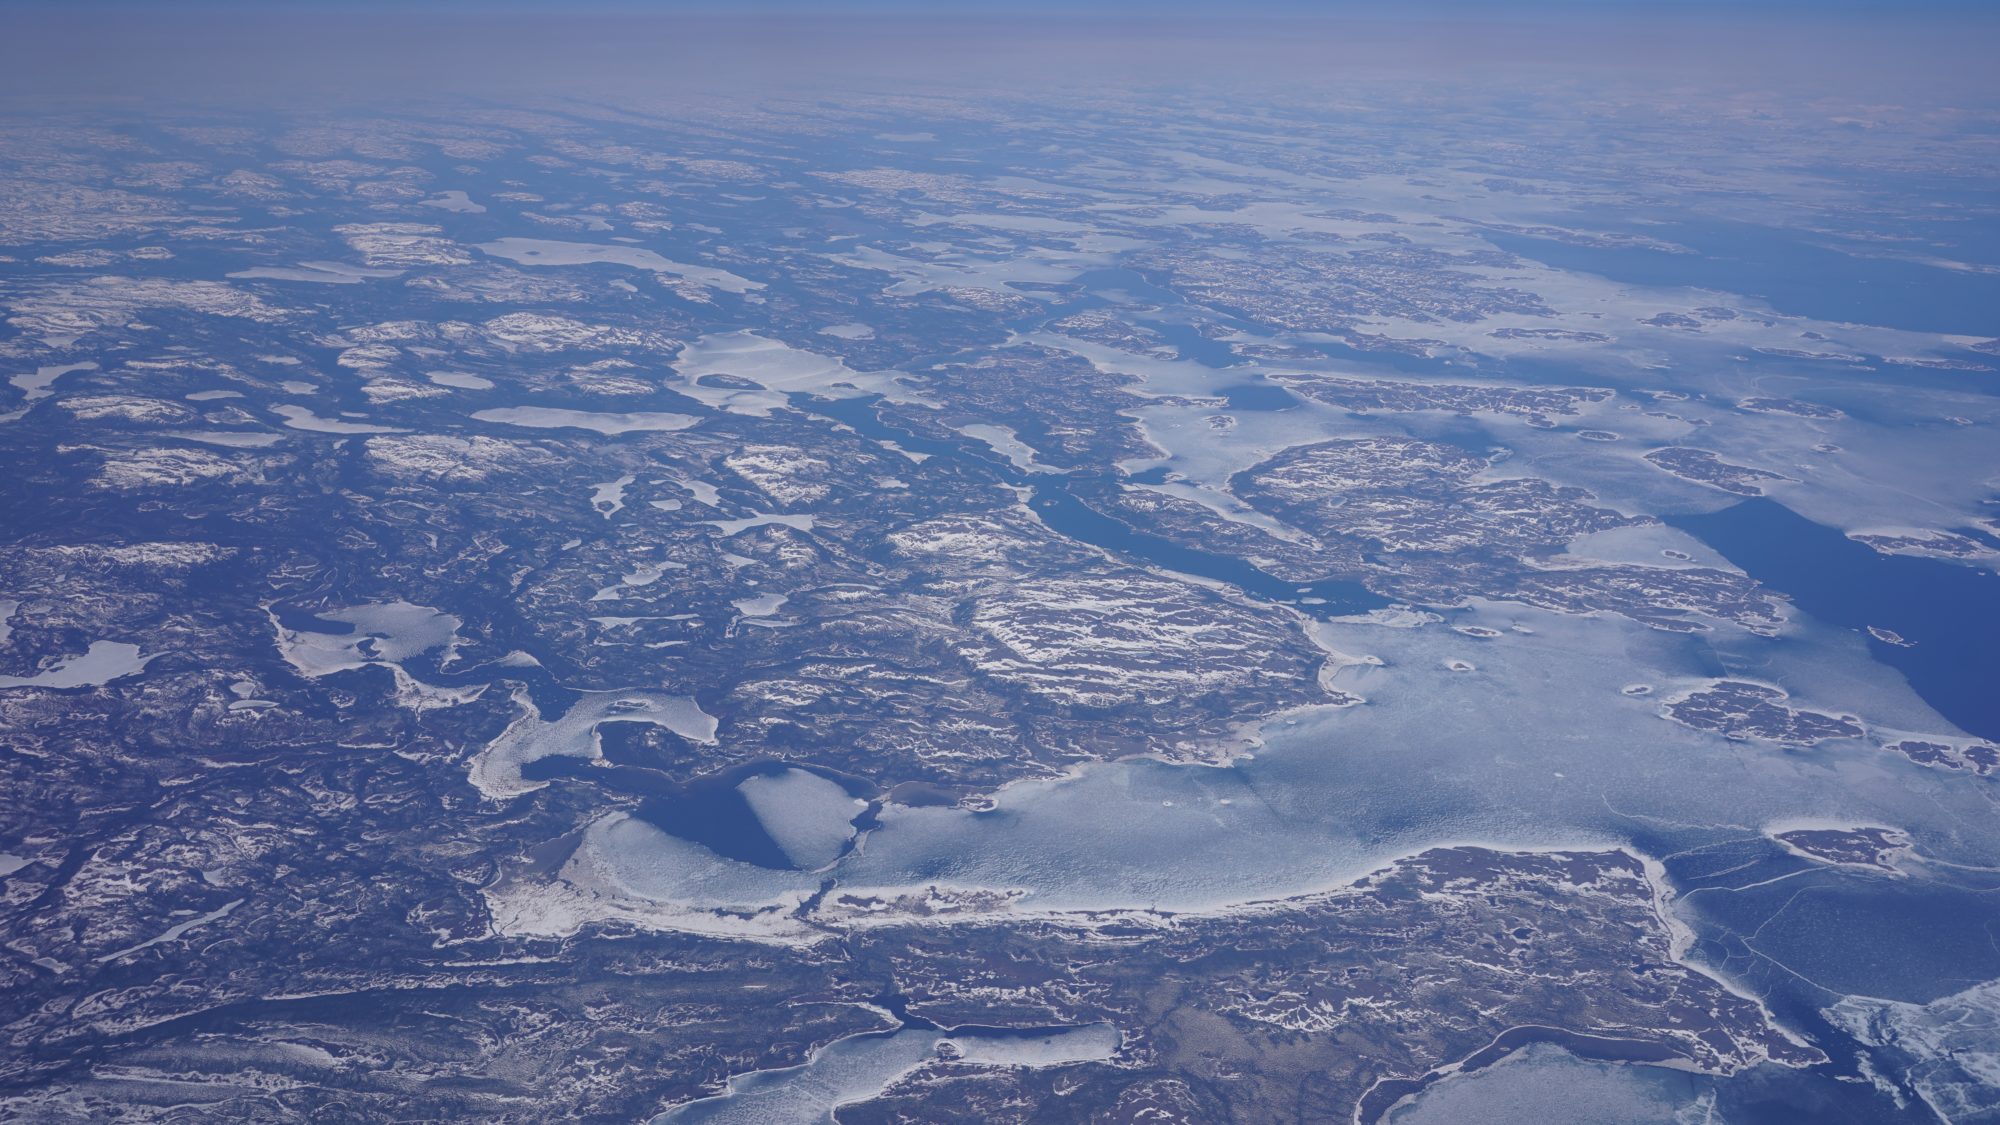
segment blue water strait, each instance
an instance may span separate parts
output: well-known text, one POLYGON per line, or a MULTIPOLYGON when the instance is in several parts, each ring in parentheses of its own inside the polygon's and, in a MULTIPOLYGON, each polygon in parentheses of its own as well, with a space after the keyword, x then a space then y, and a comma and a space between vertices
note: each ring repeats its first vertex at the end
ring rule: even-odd
POLYGON ((2000 740, 2000 691, 1995 685, 1996 638, 2000 638, 2000 579, 1991 572, 1944 560, 1883 554, 1837 531, 1803 518, 1777 502, 1760 497, 1710 514, 1670 516, 1667 522, 1703 540, 1758 581, 1790 597, 1801 610, 1826 623, 1864 631, 1870 626, 1895 632, 1907 644, 1889 644, 1871 635, 1867 641, 1874 656, 1903 674, 1915 690, 1943 716, 1969 733, 2000 740))

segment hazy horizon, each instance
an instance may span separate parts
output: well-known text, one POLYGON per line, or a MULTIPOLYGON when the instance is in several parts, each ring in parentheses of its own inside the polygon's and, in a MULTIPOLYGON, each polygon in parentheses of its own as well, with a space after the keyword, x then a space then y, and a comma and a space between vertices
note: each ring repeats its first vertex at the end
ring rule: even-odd
POLYGON ((1981 5, 1632 4, 1548 3, 1507 8, 1468 3, 1295 5, 1276 3, 1221 10, 1213 4, 950 5, 755 6, 750 13, 721 13, 703 5, 592 4, 574 8, 527 2, 493 7, 435 1, 411 6, 364 4, 193 4, 164 10, 144 4, 18 5, 0 50, 0 103, 18 108, 126 100, 292 108, 426 98, 609 94, 691 89, 730 94, 840 88, 1004 88, 1010 83, 1161 88, 1192 84, 1579 80, 1660 88, 1696 83, 1726 88, 1855 95, 1991 98, 1985 74, 2000 36, 2000 17, 1981 5))

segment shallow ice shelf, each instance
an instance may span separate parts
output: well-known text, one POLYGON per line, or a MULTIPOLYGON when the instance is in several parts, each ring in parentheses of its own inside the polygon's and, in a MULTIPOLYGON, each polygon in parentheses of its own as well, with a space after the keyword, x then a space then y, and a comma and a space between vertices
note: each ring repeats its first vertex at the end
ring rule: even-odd
POLYGON ((547 721, 526 691, 517 691, 512 699, 523 713, 492 743, 473 758, 468 779, 488 797, 506 797, 540 788, 547 783, 524 779, 521 767, 539 759, 558 756, 598 759, 602 756, 599 733, 601 723, 636 722, 659 725, 692 742, 714 744, 718 719, 705 713, 691 697, 646 691, 587 692, 559 718, 547 721))
POLYGON ((694 417, 670 412, 597 412, 545 407, 509 407, 476 411, 471 415, 475 420, 538 429, 586 429, 610 436, 631 432, 668 432, 689 428, 700 420, 694 417))
POLYGON ((507 237, 476 246, 484 253, 528 266, 538 267, 588 265, 604 263, 622 265, 686 280, 725 292, 740 293, 764 288, 763 284, 745 278, 723 269, 686 264, 668 259, 655 252, 638 247, 519 237, 507 237))
POLYGON ((1474 1120, 1489 1125, 1538 1125, 1553 1121, 1697 1122, 1707 1120, 1714 1101, 1706 1079, 1682 1071, 1581 1060, 1552 1045, 1536 1045, 1508 1057, 1494 1066, 1441 1082, 1391 1112, 1386 1119, 1392 1125, 1446 1125, 1474 1120))
POLYGON ((802 870, 816 870, 837 859, 857 832, 851 821, 865 809, 867 803, 852 797, 839 784, 806 770, 790 769, 778 774, 753 776, 737 787, 762 825, 790 860, 802 870))
POLYGON ((320 620, 344 623, 353 627, 350 633, 321 632, 308 629, 293 630, 277 624, 278 647, 285 660, 305 675, 314 678, 375 663, 397 665, 419 654, 453 643, 461 619, 429 607, 397 601, 328 610, 317 615, 320 620))
POLYGON ((9 382, 23 392, 23 402, 30 403, 49 396, 53 393, 51 388, 57 379, 72 372, 96 369, 98 365, 93 361, 49 366, 39 366, 34 373, 11 375, 9 382))
POLYGON ((849 1036, 818 1049, 805 1064, 787 1069, 755 1072, 731 1078, 725 1094, 684 1104, 652 1119, 653 1125, 718 1125, 741 1122, 745 1125, 818 1125, 833 1121, 836 1108, 876 1097, 898 1079, 947 1054, 971 1065, 1041 1067, 1110 1059, 1120 1044, 1119 1032, 1109 1024, 1023 1033, 992 1030, 968 1030, 952 1033, 924 1028, 849 1036))
POLYGON ((328 284, 359 284, 371 279, 394 278, 405 272, 401 269, 373 269, 328 261, 305 261, 294 267, 257 267, 228 273, 228 277, 234 279, 275 280, 328 284))
MULTIPOLYGON (((335 434, 390 434, 411 432, 403 428, 345 421, 321 417, 305 407, 294 404, 280 404, 270 408, 272 413, 281 417, 288 428, 313 432, 335 434)), ((295 390, 293 384, 287 384, 287 389, 297 393, 310 393, 311 389, 307 384, 305 390, 295 390)))
POLYGON ((672 385, 676 392, 722 411, 762 416, 786 405, 788 394, 806 393, 829 398, 855 397, 877 392, 892 400, 909 400, 909 393, 893 380, 893 372, 857 372, 836 359, 746 331, 706 334, 686 346, 673 365, 683 380, 672 385), (728 376, 734 381, 745 381, 756 386, 720 386, 700 381, 710 376, 728 376))
POLYGON ((155 657, 141 657, 139 645, 122 642, 98 641, 92 643, 84 654, 64 658, 49 668, 32 676, 0 676, 0 689, 23 687, 58 689, 98 686, 142 670, 155 657))

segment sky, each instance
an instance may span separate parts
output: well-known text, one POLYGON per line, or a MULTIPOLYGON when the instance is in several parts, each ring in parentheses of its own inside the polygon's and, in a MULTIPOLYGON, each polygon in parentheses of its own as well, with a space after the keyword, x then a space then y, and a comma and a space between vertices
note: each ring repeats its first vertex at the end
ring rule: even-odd
POLYGON ((721 15, 709 0, 415 0, 270 0, 260 3, 201 0, 0 0, 0 108, 22 109, 84 100, 245 104, 377 102, 411 98, 689 89, 735 91, 840 84, 879 90, 937 84, 1185 83, 1242 80, 1297 82, 1377 78, 1499 81, 1560 76, 1669 83, 1683 80, 1840 88, 1953 85, 1990 95, 1995 46, 2000 46, 2000 3, 1803 0, 1539 0, 1533 3, 1462 0, 1244 0, 1229 4, 1183 0, 975 0, 737 0, 721 15))

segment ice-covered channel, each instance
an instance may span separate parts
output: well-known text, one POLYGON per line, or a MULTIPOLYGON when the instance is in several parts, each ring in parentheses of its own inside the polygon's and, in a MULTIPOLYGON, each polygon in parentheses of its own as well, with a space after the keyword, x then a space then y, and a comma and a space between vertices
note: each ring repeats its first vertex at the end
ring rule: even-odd
MULTIPOLYGON (((1278 720, 1255 757, 1221 769, 1129 760, 1085 767, 1069 778, 1020 784, 999 792, 991 810, 887 805, 865 843, 830 868, 841 892, 883 896, 930 887, 1008 892, 1012 911, 1137 910, 1202 911, 1330 889, 1427 847, 1469 842, 1518 849, 1633 846, 1650 855, 1722 839, 1760 839, 1769 823, 1811 815, 1903 828, 1926 854, 1957 863, 1993 864, 2000 848, 1988 801, 1967 779, 1917 766, 1861 738, 1800 750, 1732 740, 1662 719, 1659 698, 1707 675, 1726 637, 1698 641, 1606 619, 1581 619, 1509 606, 1487 606, 1454 624, 1479 626, 1476 636, 1436 623, 1419 628, 1330 622, 1336 647, 1384 661, 1346 666, 1336 679, 1368 704, 1278 720), (1659 669, 1651 696, 1627 694, 1635 667, 1659 669)), ((616 813, 596 821, 554 883, 505 887, 495 905, 504 929, 564 932, 594 917, 619 917, 674 928, 711 929, 727 910, 730 931, 779 940, 814 939, 790 914, 818 891, 824 874, 775 870, 723 858, 661 826, 616 813)), ((1816 688, 1795 693, 1795 705, 1851 708, 1887 730, 1950 730, 1902 684, 1885 682, 1858 641, 1802 627, 1768 676, 1816 688)), ((830 821, 849 798, 829 785, 819 813, 802 787, 786 807, 802 824, 830 821)), ((870 917, 841 917, 832 899, 820 920, 862 926, 870 917)))

